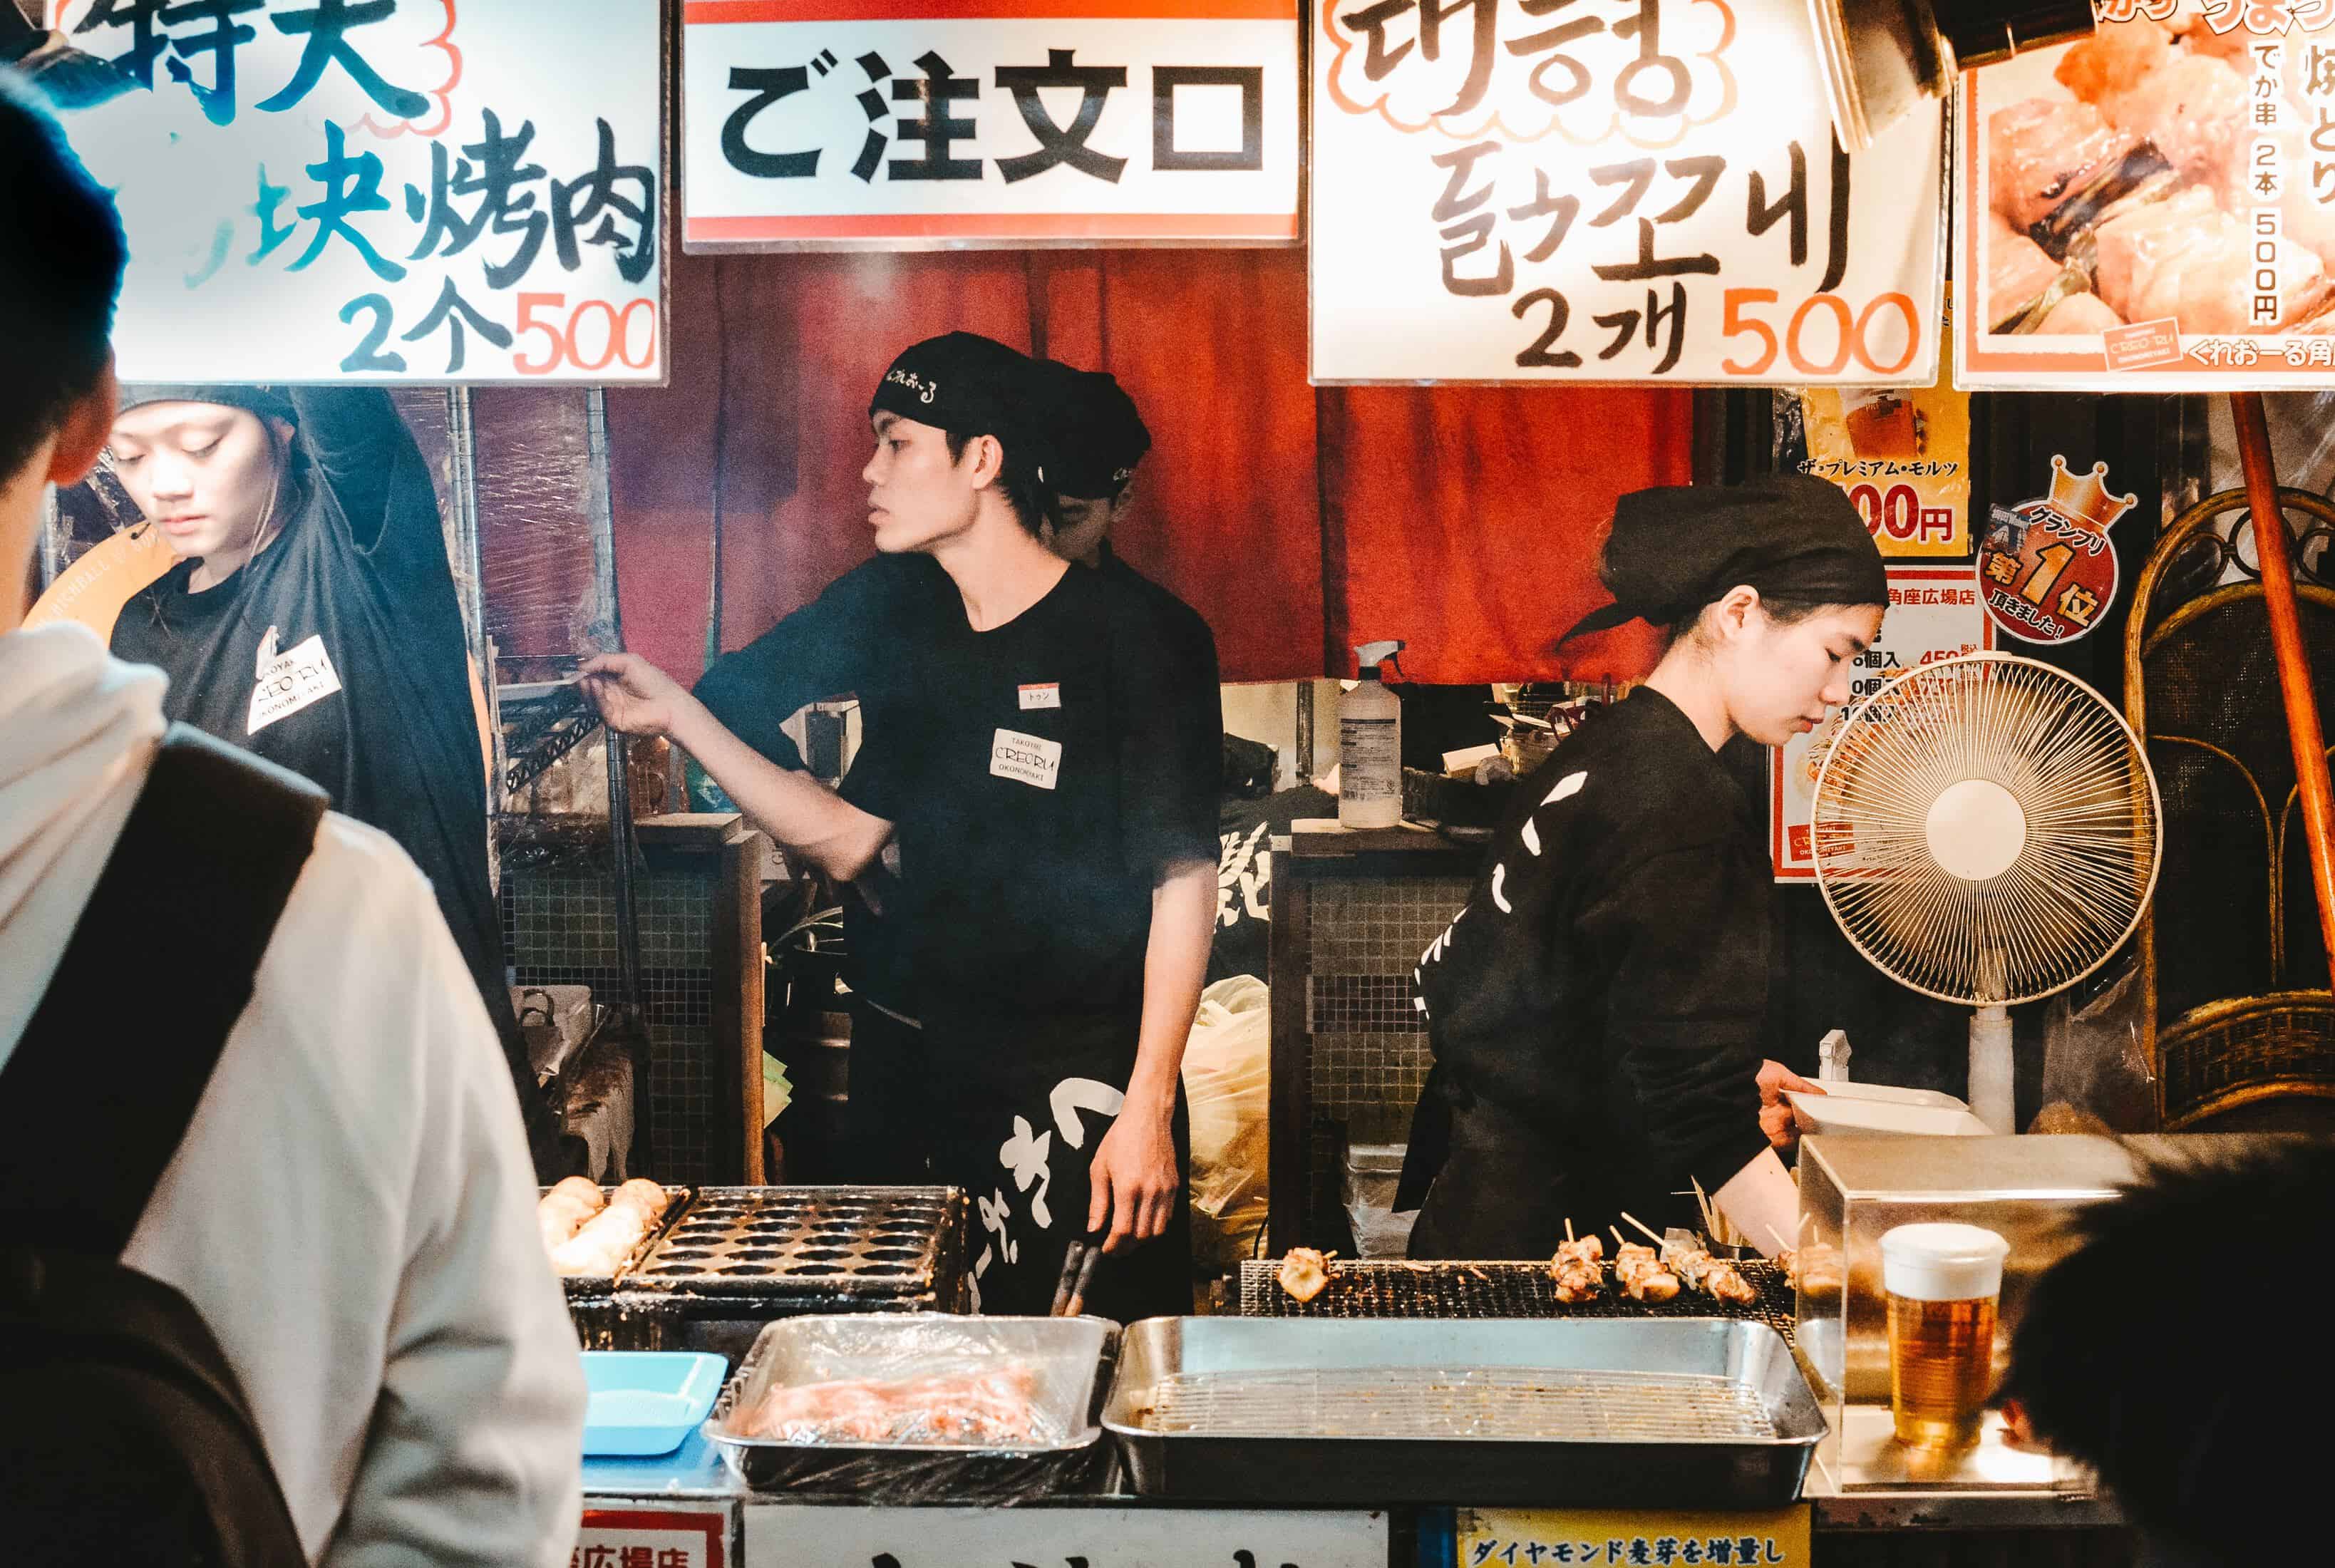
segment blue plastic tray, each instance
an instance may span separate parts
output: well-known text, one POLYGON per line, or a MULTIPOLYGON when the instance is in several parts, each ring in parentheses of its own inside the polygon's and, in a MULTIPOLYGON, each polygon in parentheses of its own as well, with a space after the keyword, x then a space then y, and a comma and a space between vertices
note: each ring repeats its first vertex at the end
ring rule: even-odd
POLYGON ((662 1455, 674 1451, 708 1415, 722 1386, 729 1366, 723 1357, 711 1353, 586 1351, 582 1355, 589 1395, 583 1450, 587 1457, 632 1457, 662 1455))

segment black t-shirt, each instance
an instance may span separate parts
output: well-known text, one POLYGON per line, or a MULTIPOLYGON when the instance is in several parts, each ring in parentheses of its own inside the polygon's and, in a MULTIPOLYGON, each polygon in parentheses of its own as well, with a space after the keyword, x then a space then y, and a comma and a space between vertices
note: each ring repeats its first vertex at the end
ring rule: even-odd
POLYGON ((1755 839, 1744 795, 1685 714, 1657 692, 1643 689, 1570 735, 1523 785, 1466 907, 1422 959, 1416 976, 1439 1065, 1459 1096, 1483 1099, 1545 1135, 1559 1164, 1589 1189, 1640 1214, 1662 1210, 1692 1176, 1713 1192, 1764 1147, 1756 1078, 1768 982, 1768 868, 1755 839))
POLYGON ((898 936, 912 1013, 963 1035, 993 1038, 1031 1019, 1060 1015, 1129 1016, 1139 1003, 1153 886, 1169 862, 1214 859, 1221 727, 1213 636, 1195 612, 1128 568, 1070 569, 1039 602, 1003 627, 974 633, 954 586, 927 557, 886 557, 848 573, 818 600, 708 673, 697 693, 733 732, 784 766, 790 760, 769 738, 804 702, 855 692, 878 767, 855 801, 896 823, 902 862, 899 909, 883 924, 898 936))
MULTIPOLYGON (((802 771, 804 760, 781 726, 804 704, 854 696, 861 705, 861 741, 841 786, 842 798, 876 815, 897 821, 901 770, 897 759, 915 721, 910 713, 925 646, 945 615, 963 617, 962 602, 942 569, 926 556, 877 556, 834 582, 817 598, 748 645, 716 661, 698 682, 693 693, 722 725, 767 759, 790 770, 802 771)), ((887 897, 880 917, 848 890, 844 895, 847 984, 896 1015, 915 1017, 896 898, 887 897)))
MULTIPOLYGON (((500 929, 488 872, 485 767, 471 696, 467 643, 431 479, 420 450, 383 391, 337 386, 292 391, 300 416, 295 454, 305 458, 282 503, 287 514, 279 537, 228 579, 199 594, 188 591, 194 561, 182 561, 124 605, 110 640, 122 660, 160 667, 170 677, 165 713, 303 775, 328 791, 334 808, 389 833, 430 879, 447 923, 499 1023, 509 1015, 500 929)), ((507 1031, 506 1050, 517 1046, 516 1024, 507 1031)))

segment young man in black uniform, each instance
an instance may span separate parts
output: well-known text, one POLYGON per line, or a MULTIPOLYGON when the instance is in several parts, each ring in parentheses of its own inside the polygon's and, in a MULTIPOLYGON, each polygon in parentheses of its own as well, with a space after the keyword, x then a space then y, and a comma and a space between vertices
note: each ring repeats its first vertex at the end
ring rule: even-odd
POLYGON ((108 447, 113 472, 180 560, 123 605, 110 641, 116 658, 161 668, 170 676, 166 713, 310 779, 330 793, 334 808, 388 833, 427 876, 505 1049, 540 1174, 552 1180, 570 1170, 525 1050, 507 986, 500 923, 488 873, 485 766, 471 695, 467 644, 433 489, 422 456, 384 391, 358 387, 138 386, 126 389, 108 447))
POLYGON ((751 727, 773 725, 809 701, 850 690, 861 698, 867 735, 886 755, 880 800, 902 854, 896 908, 929 1086, 925 1122, 894 1134, 932 1147, 935 1176, 966 1187, 977 1204, 976 1274, 985 1311, 1045 1312, 1067 1247, 1084 1230, 1107 1234, 1110 1253, 1088 1299, 1094 1310, 1126 1318, 1189 1310, 1189 1269, 1179 1064, 1202 980, 1214 912, 1215 801, 1220 727, 1213 645, 1197 615, 1129 575, 1074 569, 1042 544, 1042 452, 1028 361, 993 341, 954 333, 912 347, 893 364, 871 402, 870 519, 879 557, 707 675, 700 702, 638 659, 612 655, 586 667, 606 717, 622 730, 671 734, 765 828, 836 876, 860 876, 883 844, 887 824, 782 768, 722 723, 714 703, 751 727))

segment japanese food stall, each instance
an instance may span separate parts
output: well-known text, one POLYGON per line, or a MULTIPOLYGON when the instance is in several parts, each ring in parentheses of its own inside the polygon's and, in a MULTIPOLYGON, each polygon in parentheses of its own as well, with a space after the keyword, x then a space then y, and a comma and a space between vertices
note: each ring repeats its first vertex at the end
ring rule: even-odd
MULTIPOLYGON (((1379 1128, 1416 1092, 1424 1034, 1382 1017, 1408 956, 1330 953, 1320 910, 1400 905, 1432 936, 1468 863, 1465 843, 1329 834, 1289 850, 1275 945, 1271 1258, 1242 1263, 1213 1315, 1118 1325, 1081 1314, 1074 1269, 1044 1321, 973 1313, 988 1214, 1030 1190, 1007 1163, 995 1190, 763 1184, 758 842, 714 812, 635 828, 636 794, 696 806, 682 759, 640 768, 565 694, 581 655, 633 643, 695 658, 724 649, 723 478, 751 442, 727 427, 732 364, 759 317, 724 305, 751 252, 782 253, 803 339, 884 343, 1018 298, 1033 347, 1103 351, 1111 277, 1170 278, 1052 251, 1238 247, 1159 315, 1158 381, 1204 337, 1212 394, 1272 353, 1297 369, 1303 431, 1210 411, 1259 449, 1305 446, 1305 506, 1332 489, 1316 449, 1353 433, 1352 485, 1373 434, 1418 425, 1421 467, 1501 445, 1436 421, 1566 419, 1506 448, 1626 447, 1586 488, 1800 469, 1846 489, 1891 559, 1891 624, 1860 670, 1860 700, 1923 665, 2016 645, 2120 696, 2136 749, 2178 721, 2150 663, 2198 604, 2260 605, 2282 701, 2230 717, 2302 827, 2262 879, 2275 974, 2160 987, 2146 888, 2123 927, 2146 953, 2146 1125, 2180 1132, 2335 1067, 2291 1021, 2322 1015, 2335 915, 2330 793, 2305 634, 2335 604, 2275 527, 2242 552, 2240 518, 2325 503, 2278 493, 2260 393, 2325 386, 2335 334, 2335 226, 2311 119, 2335 107, 2335 16, 2265 46, 2223 8, 2163 0, 1947 80, 1936 60, 1885 112, 1839 52, 1876 8, 1770 0, 1526 4, 855 5, 824 9, 693 0, 650 41, 635 7, 606 5, 545 41, 489 11, 456 25, 465 63, 418 95, 353 76, 332 119, 237 118, 226 64, 199 89, 145 39, 132 63, 207 122, 125 206, 153 216, 123 319, 127 380, 360 381, 443 389, 444 488, 499 805, 607 843, 589 961, 543 965, 637 1010, 686 971, 693 1027, 738 1036, 737 1051, 648 1028, 663 1139, 542 1194, 543 1238, 607 1399, 588 1458, 578 1563, 689 1568, 790 1563, 1708 1564, 1889 1563, 1916 1533, 1942 1562, 2117 1561, 2118 1515, 2088 1477, 1989 1416, 1972 1439, 1927 1455, 1893 1437, 1887 1236, 1906 1225, 1982 1225, 2010 1245, 1982 1290, 2007 1331, 2032 1279, 2065 1250, 2055 1222, 2131 1174, 2136 1123, 2061 1082, 2070 1136, 1803 1139, 1800 1234, 1773 1261, 1721 1231, 1573 1237, 1555 1259, 1431 1264, 1352 1255, 1324 1198, 1351 1120, 1379 1128), (504 546, 544 519, 499 596, 473 406, 548 380, 574 404, 510 448, 504 546), (688 927, 731 955, 713 985, 641 923, 670 915, 672 867, 640 852, 657 832, 701 834, 735 901, 688 927), (705 597, 657 528, 705 504, 673 470, 712 467, 705 597), (2243 490, 2214 495, 2198 397, 2230 392, 2243 490), (558 651, 514 658, 519 626, 554 626, 558 651), (670 382, 686 418, 620 390, 670 382), (416 248, 386 248, 401 184, 416 248), (267 181, 299 162, 314 209, 267 181), (345 139, 371 113, 418 134, 345 139), (189 293, 228 329, 182 329, 189 293), (2120 578, 2116 542, 2153 551, 2120 578)), ((1288 674, 1343 674, 1320 656, 1456 566, 1443 600, 1408 611, 1478 645, 1424 656, 1446 683, 1640 675, 1648 648, 1610 638, 1552 663, 1541 635, 1597 599, 1584 541, 1508 506, 1484 554, 1424 553, 1389 524, 1263 539, 1247 611, 1323 592, 1288 674)), ((1830 1026, 1854 972, 1871 1016, 1960 1065, 1965 996, 1894 1013, 1804 885, 1793 1024, 1830 1026)), ((1834 730, 1760 760, 1778 881, 1823 878, 1819 801, 1834 730)), ((63 612, 126 558, 68 498, 49 551, 63 612)), ((767 517, 801 531, 828 500, 785 454, 753 474, 767 517)), ((2150 824, 2175 844, 2199 785, 2181 779, 2150 824)), ((2034 1083, 1986 1106, 1992 1134, 2029 1122, 2034 1083)), ((415 34, 382 68, 401 80, 448 38, 415 34)), ((770 398, 836 368, 813 358, 750 389, 770 398)), ((104 41, 107 19, 67 4, 59 24, 104 41)), ((558 833, 503 825, 519 863, 558 833)), ((732 611, 782 608, 766 586, 732 611)))

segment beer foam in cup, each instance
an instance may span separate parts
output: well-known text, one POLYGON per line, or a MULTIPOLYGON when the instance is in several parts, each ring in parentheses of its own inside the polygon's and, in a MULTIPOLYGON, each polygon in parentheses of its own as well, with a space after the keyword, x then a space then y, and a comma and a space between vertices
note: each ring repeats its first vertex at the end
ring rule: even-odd
POLYGON ((1884 1289, 1889 1294, 1914 1301, 1962 1301, 1995 1296, 2000 1292, 2003 1263, 2010 1247, 2006 1240, 1996 1233, 1972 1225, 1950 1223, 1924 1223, 1894 1227, 1881 1237, 1884 1289))

